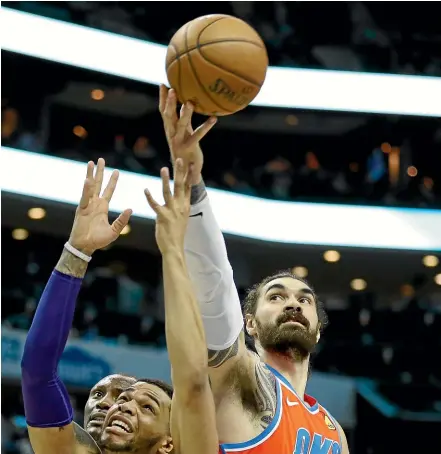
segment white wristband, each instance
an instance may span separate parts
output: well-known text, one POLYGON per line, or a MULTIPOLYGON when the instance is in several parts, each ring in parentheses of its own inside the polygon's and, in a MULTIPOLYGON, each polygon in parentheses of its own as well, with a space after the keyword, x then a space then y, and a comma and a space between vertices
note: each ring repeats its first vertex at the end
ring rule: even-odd
POLYGON ((87 263, 91 261, 92 257, 85 254, 75 248, 68 242, 67 241, 64 245, 64 248, 69 251, 69 252, 87 263))

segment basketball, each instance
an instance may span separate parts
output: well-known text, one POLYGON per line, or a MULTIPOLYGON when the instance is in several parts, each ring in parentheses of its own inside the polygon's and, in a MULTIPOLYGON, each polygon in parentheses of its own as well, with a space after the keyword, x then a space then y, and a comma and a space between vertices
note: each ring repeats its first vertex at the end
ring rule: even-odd
POLYGON ((245 108, 258 94, 264 82, 268 65, 268 58, 265 45, 258 33, 249 25, 240 19, 231 16, 217 14, 200 17, 187 23, 175 33, 168 46, 166 60, 166 71, 170 86, 175 89, 178 99, 182 104, 190 100, 195 106, 195 111, 199 114, 221 116, 230 115, 245 108))

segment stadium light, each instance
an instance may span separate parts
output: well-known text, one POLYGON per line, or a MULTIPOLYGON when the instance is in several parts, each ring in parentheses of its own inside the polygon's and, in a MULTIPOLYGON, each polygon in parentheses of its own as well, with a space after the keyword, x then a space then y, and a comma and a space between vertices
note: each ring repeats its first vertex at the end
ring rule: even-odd
MULTIPOLYGON (((270 67, 263 88, 252 104, 256 106, 356 112, 426 116, 435 117, 441 116, 441 78, 420 76, 367 73, 357 72, 270 67)), ((165 64, 166 46, 18 11, 1 7, 2 49, 17 53, 87 69, 156 85, 166 82, 165 64)))
POLYGON ((28 217, 33 220, 39 220, 43 219, 46 215, 46 210, 40 207, 33 207, 28 210, 28 217))
MULTIPOLYGON (((441 210, 413 209, 358 206, 330 204, 276 201, 213 189, 208 189, 214 211, 221 229, 226 233, 265 241, 300 244, 378 248, 429 251, 434 252, 441 251, 441 210), (281 221, 274 224, 274 218, 281 221), (308 222, 295 222, 302 219, 308 222)), ((81 193, 85 175, 85 165, 79 162, 25 151, 1 147, 0 179, 3 191, 41 199, 77 205, 81 193)), ((135 217, 154 219, 155 215, 146 202, 143 191, 147 186, 156 200, 162 200, 161 178, 121 171, 117 189, 110 205, 111 211, 117 213, 132 207, 135 217)), ((106 169, 105 178, 109 178, 113 169, 106 169)))

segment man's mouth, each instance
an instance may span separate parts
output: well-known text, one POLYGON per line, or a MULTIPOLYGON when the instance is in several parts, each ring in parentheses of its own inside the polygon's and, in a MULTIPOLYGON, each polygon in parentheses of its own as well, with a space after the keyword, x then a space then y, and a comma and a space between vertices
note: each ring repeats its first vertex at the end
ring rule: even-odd
POLYGON ((95 427, 102 426, 103 423, 105 418, 105 414, 97 414, 90 419, 87 425, 89 427, 95 427))
POLYGON ((129 420, 121 416, 115 416, 110 419, 110 420, 105 430, 110 431, 114 433, 133 433, 133 428, 129 420))
POLYGON ((293 324, 298 324, 304 327, 305 328, 307 328, 306 324, 298 318, 296 317, 291 317, 283 319, 280 325, 288 323, 293 324))

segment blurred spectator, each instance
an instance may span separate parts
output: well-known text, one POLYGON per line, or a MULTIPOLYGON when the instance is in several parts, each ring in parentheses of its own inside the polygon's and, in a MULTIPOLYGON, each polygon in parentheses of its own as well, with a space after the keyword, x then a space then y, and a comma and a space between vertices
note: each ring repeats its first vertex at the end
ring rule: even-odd
POLYGON ((7 107, 4 109, 2 109, 2 115, 1 134, 2 144, 11 146, 15 143, 17 138, 19 134, 19 115, 17 110, 11 107, 7 107))
POLYGON ((278 155, 277 157, 269 161, 261 168, 257 169, 255 173, 257 181, 264 187, 269 188, 271 194, 274 198, 285 200, 290 198, 290 191, 293 173, 292 165, 288 160, 278 155))
POLYGON ((30 328, 36 307, 36 302, 34 298, 28 298, 25 303, 24 311, 20 313, 16 313, 9 316, 5 319, 4 324, 5 326, 18 329, 27 330, 30 328))
POLYGON ((256 191, 246 182, 237 178, 232 171, 224 173, 223 177, 223 181, 227 188, 232 191, 243 194, 248 195, 256 195, 256 191))

